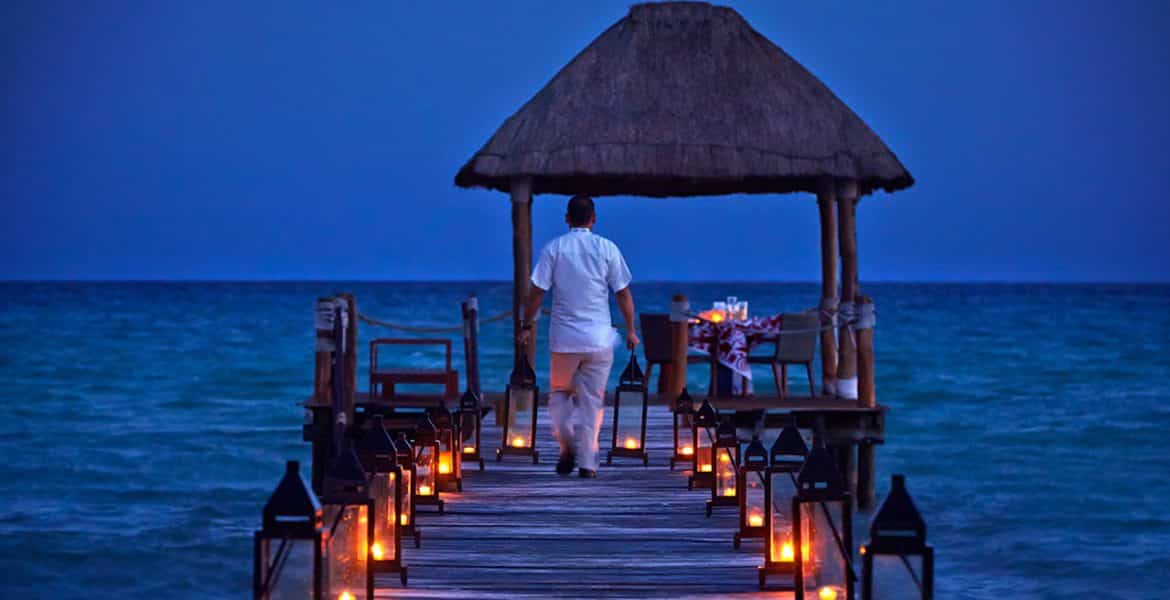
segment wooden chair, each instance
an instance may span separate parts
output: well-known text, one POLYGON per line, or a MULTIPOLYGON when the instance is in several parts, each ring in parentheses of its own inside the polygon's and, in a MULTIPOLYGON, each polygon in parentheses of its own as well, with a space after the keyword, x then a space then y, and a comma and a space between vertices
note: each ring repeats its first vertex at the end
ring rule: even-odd
POLYGON ((370 341, 369 395, 372 402, 378 399, 392 400, 395 394, 395 385, 400 384, 432 384, 443 385, 445 398, 458 398, 458 371, 452 369, 452 348, 451 341, 447 339, 404 339, 380 338, 370 341), (403 368, 385 367, 379 363, 378 350, 380 346, 400 346, 403 345, 440 345, 445 347, 445 365, 443 369, 403 368), (377 394, 381 387, 381 395, 377 394))
POLYGON ((815 390, 812 371, 812 365, 815 358, 820 324, 818 315, 814 313, 791 313, 782 315, 781 332, 776 341, 774 356, 748 356, 748 364, 770 364, 777 386, 777 397, 783 402, 787 393, 787 365, 802 365, 806 368, 810 390, 810 398, 815 396, 815 390), (783 333, 786 331, 795 331, 800 333, 783 333))
MULTIPOLYGON (((659 365, 658 392, 663 393, 666 381, 665 368, 672 363, 671 332, 671 324, 669 314, 640 313, 639 317, 642 336, 642 344, 647 366, 645 378, 648 383, 654 365, 659 365)), ((714 389, 714 382, 715 370, 713 356, 693 355, 687 355, 687 364, 710 364, 712 368, 709 380, 710 391, 714 389)))

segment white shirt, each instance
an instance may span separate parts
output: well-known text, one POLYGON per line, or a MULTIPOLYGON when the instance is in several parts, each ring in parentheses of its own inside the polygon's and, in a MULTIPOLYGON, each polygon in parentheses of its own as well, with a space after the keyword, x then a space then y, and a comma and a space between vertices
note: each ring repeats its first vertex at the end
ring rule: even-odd
POLYGON ((549 335, 550 351, 560 353, 589 353, 612 349, 615 338, 609 304, 609 291, 619 292, 630 284, 631 274, 618 247, 608 239, 593 233, 587 228, 574 227, 567 233, 552 240, 543 248, 531 278, 532 284, 546 291, 553 290, 549 335))

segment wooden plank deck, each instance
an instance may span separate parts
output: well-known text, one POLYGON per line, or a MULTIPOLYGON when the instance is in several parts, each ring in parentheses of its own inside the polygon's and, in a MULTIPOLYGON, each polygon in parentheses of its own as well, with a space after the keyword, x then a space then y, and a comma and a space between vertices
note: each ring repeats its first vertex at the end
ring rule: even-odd
POLYGON ((597 597, 792 598, 791 591, 759 592, 756 569, 762 560, 762 540, 746 540, 738 551, 731 546, 737 516, 734 508, 716 507, 711 518, 703 516, 708 492, 686 490, 686 471, 670 471, 671 415, 664 406, 651 406, 648 429, 649 468, 636 459, 616 459, 612 467, 603 464, 612 416, 608 414, 601 434, 603 463, 597 480, 558 476, 552 471, 558 453, 543 410, 538 441, 542 464, 532 465, 528 457, 506 456, 503 463, 494 462, 494 448, 499 446, 500 430, 485 423, 483 447, 492 451, 485 473, 474 467, 466 470, 463 493, 445 493, 446 515, 420 509, 419 523, 423 530, 422 548, 404 547, 404 559, 409 568, 410 587, 400 588, 396 576, 379 576, 377 598, 565 598, 597 597))

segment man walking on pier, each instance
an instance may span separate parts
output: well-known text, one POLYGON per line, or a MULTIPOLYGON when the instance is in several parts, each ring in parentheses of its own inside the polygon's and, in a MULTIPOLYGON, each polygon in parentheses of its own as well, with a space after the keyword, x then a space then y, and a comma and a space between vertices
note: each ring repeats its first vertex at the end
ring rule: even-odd
POLYGON ((543 249, 531 277, 532 286, 525 304, 525 318, 518 342, 524 345, 532 338, 536 315, 546 291, 554 290, 549 329, 550 360, 549 413, 560 448, 560 459, 556 467, 557 474, 567 475, 578 465, 580 477, 596 477, 598 466, 598 437, 603 417, 605 392, 612 364, 616 333, 610 320, 609 291, 613 291, 625 323, 627 348, 632 351, 639 343, 634 326, 634 303, 629 287, 631 276, 620 250, 612 241, 591 232, 596 220, 594 203, 590 197, 578 195, 569 200, 566 216, 569 232, 552 240, 543 249), (574 426, 574 412, 579 414, 579 425, 574 426))

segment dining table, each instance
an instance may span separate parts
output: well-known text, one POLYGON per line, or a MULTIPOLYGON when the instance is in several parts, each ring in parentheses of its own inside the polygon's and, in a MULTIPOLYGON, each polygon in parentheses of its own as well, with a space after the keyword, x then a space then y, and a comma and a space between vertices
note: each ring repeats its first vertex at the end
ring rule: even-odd
POLYGON ((688 330, 688 344, 689 348, 712 356, 716 372, 710 394, 719 397, 752 394, 752 373, 748 358, 751 349, 762 344, 775 343, 778 338, 783 319, 781 314, 751 317, 744 319, 734 319, 723 317, 721 313, 716 313, 710 318, 692 318, 688 330))

